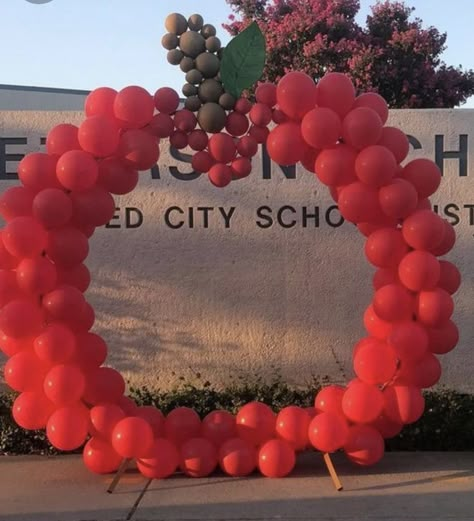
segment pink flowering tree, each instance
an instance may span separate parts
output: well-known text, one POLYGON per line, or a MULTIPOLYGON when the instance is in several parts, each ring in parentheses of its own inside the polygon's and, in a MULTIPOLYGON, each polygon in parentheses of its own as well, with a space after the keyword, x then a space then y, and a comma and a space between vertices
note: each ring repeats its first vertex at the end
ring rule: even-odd
POLYGON ((322 77, 327 70, 348 73, 360 91, 375 91, 382 95, 392 108, 451 108, 464 103, 474 92, 474 71, 446 65, 440 57, 445 48, 446 35, 433 27, 424 28, 422 20, 411 17, 414 9, 401 2, 384 1, 376 3, 363 28, 354 20, 360 8, 359 0, 227 0, 236 14, 231 16, 228 24, 223 24, 230 34, 236 35, 252 21, 257 21, 266 38, 267 50, 267 62, 264 74, 264 80, 276 81, 289 70, 302 70, 317 79, 322 77))

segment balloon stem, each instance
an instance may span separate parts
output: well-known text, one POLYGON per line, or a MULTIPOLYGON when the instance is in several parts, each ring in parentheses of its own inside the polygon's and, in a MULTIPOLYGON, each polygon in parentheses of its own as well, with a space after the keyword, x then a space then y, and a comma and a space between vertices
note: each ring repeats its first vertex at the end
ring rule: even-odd
POLYGON ((124 474, 128 467, 131 461, 132 461, 131 458, 124 458, 111 483, 107 490, 107 493, 112 494, 119 482, 123 474, 124 474))
POLYGON ((329 453, 323 453, 323 458, 330 475, 334 485, 337 491, 339 491, 343 490, 343 487, 341 481, 340 481, 330 456, 329 453))
POLYGON ((145 484, 143 488, 131 509, 126 518, 126 521, 130 521, 134 515, 136 511, 146 492, 151 484, 154 478, 150 478, 145 484))

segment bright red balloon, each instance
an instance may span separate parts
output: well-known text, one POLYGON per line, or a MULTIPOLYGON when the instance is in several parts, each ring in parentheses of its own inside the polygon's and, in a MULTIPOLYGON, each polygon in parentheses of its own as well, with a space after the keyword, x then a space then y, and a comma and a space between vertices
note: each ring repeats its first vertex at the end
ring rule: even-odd
POLYGON ((347 387, 342 400, 342 408, 345 416, 351 421, 357 423, 369 423, 375 420, 381 414, 383 407, 383 394, 377 387, 363 382, 358 381, 347 387))
POLYGON ((211 155, 217 162, 223 163, 227 163, 233 160, 235 156, 236 152, 236 148, 234 143, 234 139, 230 135, 222 133, 214 134, 210 137, 208 148, 211 155))
POLYGON ((46 427, 48 420, 54 409, 53 405, 44 395, 42 391, 38 391, 36 392, 25 392, 21 394, 16 398, 12 408, 12 414, 15 421, 20 427, 29 430, 33 430, 42 429, 46 427))
POLYGON ((83 398, 86 403, 93 405, 100 403, 107 402, 114 403, 118 401, 125 391, 125 382, 121 374, 114 369, 107 367, 98 367, 100 368, 90 370, 86 375, 86 386, 83 398))
POLYGON ((342 125, 339 115, 331 109, 322 107, 318 107, 307 112, 302 121, 301 126, 301 134, 306 143, 312 147, 318 149, 326 148, 335 145, 342 135, 342 125))
POLYGON ((137 467, 142 475, 149 479, 163 479, 173 475, 178 467, 180 458, 179 452, 173 443, 163 437, 155 439, 151 448, 148 452, 146 458, 137 459, 137 467))
POLYGON ((383 97, 378 94, 374 92, 368 92, 359 95, 355 100, 353 108, 364 107, 370 108, 376 112, 379 116, 383 124, 387 122, 389 114, 388 106, 386 101, 383 97))
POLYGON ((256 140, 250 136, 244 136, 238 140, 236 145, 237 151, 241 156, 246 157, 253 157, 257 153, 258 149, 258 144, 256 140))
POLYGON ((55 288, 57 281, 57 273, 55 265, 51 261, 44 257, 37 257, 32 259, 24 259, 18 266, 16 272, 16 279, 18 284, 18 288, 27 293, 33 295, 43 295, 51 291, 55 288))
POLYGON ((414 292, 433 289, 437 286, 440 276, 440 264, 434 255, 425 251, 416 250, 406 254, 400 262, 398 270, 399 279, 406 288, 414 292))
POLYGON ((255 125, 260 127, 264 127, 269 125, 272 120, 272 112, 271 108, 266 105, 262 103, 257 103, 253 105, 250 111, 249 116, 250 121, 255 125))
POLYGON ((415 305, 413 297, 409 291, 399 284, 388 284, 377 290, 374 296, 373 303, 373 307, 376 314, 383 320, 391 322, 410 319, 414 311, 415 305))
POLYGON ((175 112, 179 106, 180 100, 179 96, 176 91, 172 89, 167 87, 159 88, 154 95, 154 104, 156 108, 160 113, 171 114, 175 112))
POLYGON ((41 362, 33 352, 26 350, 18 353, 11 357, 7 362, 4 369, 5 382, 13 389, 20 392, 33 391, 37 391, 41 389, 43 379, 47 370, 45 364, 41 362))
POLYGON ((365 254, 370 263, 379 268, 395 268, 406 255, 408 251, 408 247, 400 231, 392 228, 381 228, 372 233, 368 238, 365 245, 365 254))
POLYGON ((125 418, 125 413, 118 405, 110 403, 105 403, 94 406, 90 410, 90 423, 89 430, 92 436, 99 437, 110 442, 113 430, 118 423, 120 421, 125 418))
POLYGON ((260 402, 255 401, 247 404, 240 408, 236 417, 237 431, 239 437, 255 445, 260 445, 273 437, 275 433, 276 417, 270 407, 260 402))
POLYGON ((97 162, 91 154, 81 150, 72 150, 63 154, 59 159, 56 166, 56 175, 63 188, 73 191, 82 191, 90 189, 96 183, 98 176, 98 166, 97 162))
POLYGON ((46 140, 46 149, 48 154, 60 156, 71 150, 80 150, 81 146, 78 139, 78 127, 71 124, 59 124, 52 128, 48 133, 46 140))
POLYGON ((289 443, 284 440, 276 439, 272 439, 263 444, 260 448, 258 455, 258 466, 261 473, 265 476, 271 478, 281 478, 287 476, 294 468, 296 461, 295 451, 289 443))
POLYGON ((210 413, 203 419, 201 432, 202 436, 210 441, 218 448, 228 439, 235 438, 237 432, 235 418, 231 413, 223 410, 215 410, 210 413))
POLYGON ((152 447, 153 443, 153 432, 151 427, 143 418, 135 417, 126 417, 118 422, 115 426, 112 432, 112 445, 115 451, 124 458, 136 458, 147 457, 149 451, 152 447))
POLYGON ((375 145, 379 142, 382 135, 382 130, 383 124, 378 114, 373 110, 367 107, 360 107, 352 110, 346 115, 343 121, 343 125, 342 136, 345 143, 360 150, 371 145, 375 145))
POLYGON ((248 135, 257 141, 257 143, 261 144, 266 143, 270 133, 269 129, 266 127, 261 127, 253 125, 252 125, 248 131, 248 135))
POLYGON ((110 157, 99 162, 99 171, 97 184, 112 194, 123 195, 133 191, 133 189, 137 186, 139 178, 138 171, 126 165, 116 157, 110 157))
POLYGON ((8 336, 0 330, 0 350, 8 357, 13 356, 18 353, 29 350, 32 346, 33 342, 33 339, 29 337, 17 339, 8 336))
POLYGON ((346 186, 340 191, 338 201, 340 214, 347 220, 354 223, 372 222, 380 214, 380 208, 378 200, 378 193, 376 189, 357 181, 346 186))
POLYGON ((76 342, 75 337, 69 328, 59 323, 54 323, 49 325, 43 331, 34 341, 34 350, 39 359, 49 364, 60 364, 69 360, 75 352, 76 346, 76 342))
POLYGON ((116 120, 103 115, 97 115, 86 118, 79 127, 78 134, 78 140, 82 149, 95 157, 107 157, 112 155, 116 152, 119 142, 119 127, 116 120))
POLYGON ((360 380, 368 384, 382 384, 391 380, 395 374, 397 367, 397 355, 395 350, 390 346, 376 339, 371 339, 371 341, 366 343, 360 347, 354 355, 353 363, 355 372, 360 380))
POLYGON ((425 328, 416 322, 412 321, 403 321, 393 325, 392 329, 387 339, 387 343, 392 346, 395 350, 399 359, 403 362, 414 362, 424 357, 428 350, 428 335, 425 328))
POLYGON ((70 220, 72 216, 72 204, 71 197, 61 189, 53 188, 48 188, 39 192, 35 197, 32 203, 32 210, 34 218, 47 229, 58 228, 67 224, 70 220))
POLYGON ((427 331, 429 339, 428 349, 435 354, 445 354, 451 351, 457 344, 459 340, 459 332, 457 326, 450 320, 449 320, 437 328, 427 328, 427 331))
POLYGON ((160 156, 160 152, 156 138, 147 133, 146 131, 137 129, 126 130, 121 136, 118 151, 118 156, 130 167, 139 171, 143 171, 151 168, 157 163, 160 156))
POLYGON ((422 250, 433 251, 442 242, 445 232, 445 227, 443 219, 430 210, 418 210, 407 218, 404 222, 402 228, 402 232, 405 240, 412 248, 422 250))
POLYGON ((296 120, 302 119, 305 114, 316 106, 316 85, 311 77, 302 72, 294 71, 287 74, 281 78, 277 85, 276 95, 279 108, 290 118, 296 120))
POLYGON ((201 478, 210 475, 215 469, 218 463, 216 447, 208 440, 204 438, 193 438, 188 440, 181 446, 180 453, 180 469, 188 476, 196 478, 201 478))
POLYGON ((276 420, 276 433, 280 439, 287 441, 293 447, 295 451, 302 451, 308 446, 308 429, 311 419, 306 410, 300 407, 294 406, 289 406, 282 409, 278 414, 276 420))
POLYGON ((305 143, 301 134, 300 125, 294 122, 288 122, 277 126, 271 131, 267 139, 267 150, 271 159, 280 165, 291 165, 295 164, 303 157, 305 149, 305 143))
POLYGON ((418 158, 408 163, 403 170, 402 177, 413 185, 417 191, 420 199, 423 199, 428 197, 435 193, 439 186, 441 181, 441 172, 438 166, 431 160, 423 158, 418 158))
POLYGON ((153 431, 154 438, 162 438, 165 434, 165 418, 163 414, 160 410, 155 407, 151 406, 140 406, 136 411, 135 416, 142 418, 150 425, 153 431))
POLYGON ((318 393, 315 398, 314 406, 317 412, 328 412, 338 414, 343 414, 342 407, 342 399, 345 392, 345 388, 341 386, 337 385, 328 385, 330 386, 323 387, 318 393))
POLYGON ((216 163, 211 166, 209 170, 208 176, 210 181, 213 185, 217 187, 222 188, 230 184, 232 180, 233 173, 231 167, 225 164, 221 163, 216 163))
POLYGON ((398 273, 395 269, 389 268, 380 268, 374 273, 373 280, 373 286, 375 290, 377 290, 386 285, 389 284, 399 283, 398 273))
POLYGON ((83 374, 77 366, 73 365, 55 365, 46 375, 44 381, 44 392, 48 399, 57 406, 63 406, 72 404, 80 400, 85 390, 85 379, 83 374))
POLYGON ((355 164, 355 171, 360 181, 370 186, 376 187, 380 187, 389 183, 395 175, 397 167, 396 159, 389 149, 380 145, 373 145, 365 148, 359 152, 355 164))
POLYGON ((454 306, 452 298, 446 291, 440 288, 436 288, 433 290, 420 292, 417 299, 417 310, 416 308, 417 319, 426 326, 435 328, 440 327, 450 319, 454 310, 454 306))
POLYGON ((391 331, 394 325, 389 322, 380 319, 375 312, 371 304, 366 310, 364 314, 364 326, 368 333, 372 336, 381 340, 386 340, 391 331))
POLYGON ((85 300, 83 294, 76 288, 71 286, 63 285, 45 295, 42 300, 42 305, 51 319, 59 321, 72 321, 79 315, 80 315, 85 304, 85 300))
POLYGON ((34 336, 40 331, 43 323, 44 317, 42 310, 33 300, 25 299, 16 299, 5 305, 0 311, 0 330, 9 337, 16 338, 22 338, 34 336))
POLYGON ((257 451, 254 445, 239 438, 233 438, 228 440, 220 447, 218 456, 221 469, 227 474, 233 477, 243 477, 252 473, 255 469, 257 465, 257 451))
POLYGON ((400 219, 407 217, 413 213, 417 207, 418 203, 418 196, 416 191, 412 184, 403 179, 395 178, 391 182, 380 188, 379 193, 379 202, 383 213, 389 217, 400 219))
POLYGON ((402 386, 397 385, 388 387, 383 391, 384 403, 384 414, 395 423, 404 424, 408 424, 416 422, 421 416, 424 410, 425 401, 419 388, 412 386, 402 386))
MULTIPOLYGON (((22 297, 22 291, 18 284, 16 275, 14 271, 0 270, 0 307, 2 307, 8 303, 12 301, 22 297)), ((26 261, 30 261, 29 259, 25 259, 20 265, 26 261)))
POLYGON ((141 87, 137 86, 128 86, 118 92, 113 103, 113 108, 115 117, 123 128, 139 129, 147 125, 152 119, 155 106, 154 100, 150 93, 141 87))
POLYGON ((239 157, 232 161, 231 165, 232 175, 238 179, 244 178, 251 174, 252 166, 251 160, 245 157, 239 157))
POLYGON ((354 463, 361 466, 370 466, 375 464, 383 457, 384 451, 384 441, 379 431, 372 427, 367 425, 356 425, 349 428, 349 437, 344 449, 346 456, 354 463))
POLYGON ((355 162, 357 155, 357 151, 353 148, 345 144, 338 144, 333 147, 321 151, 316 158, 313 169, 321 182, 326 185, 332 187, 343 185, 356 181, 355 170, 355 162))
POLYGON ((83 405, 71 405, 58 409, 49 417, 46 428, 47 437, 51 444, 56 448, 62 451, 71 451, 76 449, 83 445, 86 440, 88 432, 88 411, 83 405))
POLYGON ((18 176, 23 185, 34 192, 38 192, 46 188, 59 187, 59 183, 56 177, 56 173, 57 157, 46 154, 45 153, 35 152, 27 155, 21 160, 18 166, 18 176))
POLYGON ((31 258, 41 254, 46 247, 47 239, 47 235, 45 230, 36 220, 31 217, 17 217, 7 223, 2 232, 3 243, 7 251, 13 256, 21 258, 31 258))
POLYGON ((383 127, 381 137, 377 144, 378 144, 387 148, 392 152, 396 159, 397 163, 401 163, 408 156, 410 144, 408 138, 404 132, 397 128, 393 127, 383 127))
POLYGON ((114 115, 114 102, 118 91, 108 87, 101 87, 92 91, 87 97, 85 101, 85 113, 87 117, 98 115, 113 117, 114 115))
POLYGON ((11 220, 17 217, 31 216, 32 212, 33 201, 35 193, 31 190, 22 186, 13 186, 4 191, 0 198, 0 215, 7 221, 11 220))
POLYGON ((322 452, 328 453, 333 452, 343 447, 347 441, 349 430, 348 424, 344 416, 336 413, 328 412, 324 412, 315 416, 310 423, 308 433, 311 444, 314 448, 322 452))
POLYGON ((0 269, 7 270, 11 270, 16 268, 19 263, 20 259, 10 254, 8 250, 5 247, 3 239, 3 230, 0 230, 0 269))
POLYGON ((457 292, 460 286, 461 282, 461 275, 457 267, 449 261, 442 260, 439 261, 440 271, 440 277, 438 282, 438 286, 446 291, 451 295, 457 292))
POLYGON ((119 468, 123 458, 113 449, 109 442, 99 438, 92 437, 86 444, 83 450, 83 460, 86 467, 92 472, 96 474, 107 474, 115 472, 119 468))
POLYGON ((87 237, 81 232, 71 226, 52 231, 48 235, 46 250, 47 256, 55 263, 63 267, 72 267, 83 262, 86 259, 89 252, 89 246, 87 237))
POLYGON ((342 118, 351 110, 356 100, 355 93, 355 89, 349 77, 345 74, 334 72, 326 74, 319 82, 317 86, 317 102, 318 106, 332 109, 342 118))
POLYGON ((198 414, 192 409, 185 407, 178 407, 170 412, 166 417, 165 422, 165 430, 167 438, 179 447, 187 440, 200 437, 201 431, 201 421, 198 414))

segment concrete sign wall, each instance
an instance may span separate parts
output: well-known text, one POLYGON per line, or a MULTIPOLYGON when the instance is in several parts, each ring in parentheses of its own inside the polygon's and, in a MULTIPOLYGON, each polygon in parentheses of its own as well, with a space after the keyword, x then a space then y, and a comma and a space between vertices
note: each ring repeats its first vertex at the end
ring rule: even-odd
MULTIPOLYGON (((353 345, 363 334, 362 315, 371 298, 371 270, 363 255, 363 239, 350 223, 344 223, 326 189, 305 169, 282 169, 260 153, 254 160, 252 176, 219 191, 204 178, 193 174, 185 154, 171 153, 164 142, 158 167, 141 175, 139 186, 132 194, 117 198, 116 217, 93 237, 88 262, 94 279, 87 296, 97 312, 96 330, 109 342, 109 363, 121 370, 132 383, 167 387, 181 376, 190 377, 196 372, 216 383, 227 381, 230 374, 273 373, 277 367, 290 382, 304 384, 312 375, 327 376, 333 381, 344 381, 352 377, 351 356, 353 345)), ((450 257, 460 268, 465 282, 456 296, 456 321, 460 327, 461 341, 457 349, 442 358, 444 371, 441 383, 462 390, 474 390, 472 374, 474 329, 472 306, 474 299, 474 179, 473 164, 474 110, 391 111, 390 121, 411 136, 412 157, 422 156, 436 159, 445 173, 441 188, 433 200, 439 213, 456 226, 458 245, 450 257)), ((61 122, 80 123, 83 114, 75 112, 0 112, 0 189, 11 187, 17 162, 24 153, 40 150, 41 140, 52 126, 61 122)))

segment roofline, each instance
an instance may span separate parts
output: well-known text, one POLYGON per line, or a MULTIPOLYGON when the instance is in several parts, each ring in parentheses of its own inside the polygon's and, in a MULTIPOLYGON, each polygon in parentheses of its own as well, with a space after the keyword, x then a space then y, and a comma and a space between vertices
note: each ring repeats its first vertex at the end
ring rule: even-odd
POLYGON ((72 89, 58 88, 48 87, 26 86, 14 85, 0 84, 0 90, 11 90, 15 91, 36 92, 63 94, 87 95, 92 91, 84 90, 72 89))

